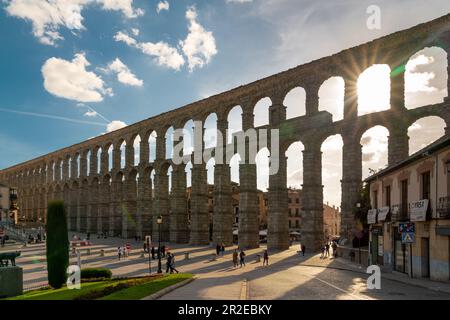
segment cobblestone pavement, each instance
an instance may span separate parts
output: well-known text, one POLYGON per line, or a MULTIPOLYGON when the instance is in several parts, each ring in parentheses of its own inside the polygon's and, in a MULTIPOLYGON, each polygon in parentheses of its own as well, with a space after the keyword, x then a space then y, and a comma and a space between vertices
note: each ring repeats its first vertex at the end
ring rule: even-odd
MULTIPOLYGON (((262 262, 256 262, 258 254, 262 254, 264 247, 247 251, 246 266, 241 268, 233 268, 231 260, 233 248, 227 248, 225 255, 214 259, 215 248, 207 247, 189 247, 185 245, 165 245, 175 254, 176 268, 181 272, 189 272, 198 276, 195 281, 162 297, 162 299, 223 299, 227 300, 252 299, 268 300, 273 299, 299 300, 310 299, 450 299, 450 293, 436 291, 410 284, 382 277, 381 290, 368 290, 366 286, 367 273, 338 259, 322 259, 317 255, 309 255, 301 256, 297 251, 299 246, 294 246, 289 250, 278 253, 270 254, 270 265, 262 267, 262 262), (189 260, 185 259, 185 252, 189 252, 189 260)), ((91 247, 80 247, 82 267, 105 267, 111 269, 114 277, 147 275, 149 271, 148 253, 141 257, 142 243, 131 240, 125 241, 117 238, 99 239, 93 237, 91 247), (131 255, 118 261, 117 247, 128 242, 132 247, 131 255), (100 250, 104 250, 104 256, 100 256, 100 250)), ((17 245, 0 248, 0 251, 20 250, 22 254, 15 262, 24 269, 24 287, 28 289, 46 285, 47 277, 44 244, 34 244, 24 247, 17 245)), ((152 273, 157 271, 157 260, 151 260, 152 273)), ((76 264, 76 256, 71 254, 70 263, 76 264)), ((165 270, 165 259, 162 266, 165 270)), ((441 285, 450 287, 448 283, 441 285)))

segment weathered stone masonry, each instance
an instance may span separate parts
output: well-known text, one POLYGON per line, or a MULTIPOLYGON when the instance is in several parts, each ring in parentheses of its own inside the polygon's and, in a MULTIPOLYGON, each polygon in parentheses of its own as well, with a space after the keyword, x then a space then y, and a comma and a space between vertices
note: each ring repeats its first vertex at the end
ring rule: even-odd
MULTIPOLYGON (((270 124, 265 129, 280 129, 279 172, 269 178, 268 246, 272 249, 285 249, 289 246, 288 223, 288 203, 285 152, 291 143, 301 141, 305 146, 303 159, 304 177, 303 192, 304 196, 303 241, 308 248, 318 248, 322 240, 323 192, 321 172, 321 145, 328 136, 340 134, 343 139, 342 218, 342 235, 349 237, 354 227, 353 213, 361 186, 361 135, 370 128, 380 124, 390 131, 388 152, 389 164, 397 163, 408 155, 408 143, 407 128, 418 119, 432 115, 441 117, 447 123, 446 134, 450 133, 450 101, 447 97, 444 102, 411 110, 405 109, 404 88, 404 66, 411 56, 425 47, 439 47, 446 51, 450 61, 450 14, 437 19, 306 64, 134 124, 127 127, 74 145, 0 171, 0 182, 18 188, 20 215, 31 221, 41 218, 45 221, 47 201, 54 199, 64 199, 67 208, 69 228, 76 231, 96 233, 107 232, 111 235, 126 237, 149 234, 158 239, 157 217, 162 215, 161 240, 197 245, 209 243, 207 180, 205 163, 192 165, 192 191, 190 224, 187 217, 185 166, 173 163, 166 158, 165 132, 169 127, 180 128, 189 120, 204 122, 210 114, 217 113, 217 128, 222 131, 228 127, 226 115, 235 106, 241 106, 243 113, 243 130, 252 128, 254 107, 259 100, 268 97, 272 103, 269 112, 270 124), (393 71, 391 81, 391 110, 357 116, 357 78, 371 64, 387 64, 393 71), (333 122, 330 112, 318 110, 319 101, 318 92, 322 83, 333 76, 343 77, 345 85, 344 120, 333 122), (306 92, 306 115, 286 120, 286 109, 282 102, 287 93, 295 87, 303 87, 306 92), (152 132, 156 132, 156 160, 150 162, 148 138, 152 132), (140 135, 140 164, 134 165, 135 152, 132 141, 140 135), (167 169, 172 166, 172 190, 169 194, 167 169), (120 149, 124 140, 126 144, 125 155, 120 149), (125 167, 121 167, 121 159, 125 156, 125 167), (153 186, 149 175, 154 170, 153 186), (112 154, 107 153, 112 145, 112 154)), ((248 248, 258 246, 258 224, 255 164, 248 164, 248 155, 241 155, 240 172, 242 199, 239 226, 239 246, 248 248)), ((216 164, 215 171, 213 229, 213 241, 232 244, 232 218, 230 172, 230 164, 216 164)), ((204 145, 196 147, 197 152, 204 149, 204 145)))

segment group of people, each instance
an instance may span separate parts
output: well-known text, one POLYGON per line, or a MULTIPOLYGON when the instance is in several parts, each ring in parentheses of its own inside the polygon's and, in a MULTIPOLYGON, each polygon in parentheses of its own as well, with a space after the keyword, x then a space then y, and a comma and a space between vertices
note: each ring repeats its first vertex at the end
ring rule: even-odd
POLYGON ((320 258, 323 259, 330 256, 330 248, 332 248, 333 252, 333 257, 336 258, 337 256, 337 246, 336 242, 332 241, 330 244, 330 242, 326 242, 321 248, 321 254, 320 258))
MULTIPOLYGON (((152 257, 152 259, 156 259, 159 253, 159 249, 157 246, 156 248, 152 246, 149 250, 147 243, 144 242, 143 246, 144 252, 148 253, 150 251, 150 253, 152 257)), ((166 257, 166 249, 165 245, 162 245, 161 248, 161 257, 166 257)), ((169 255, 169 252, 167 252, 167 255, 169 255)))
POLYGON ((175 256, 173 253, 167 252, 166 267, 166 273, 170 273, 169 272, 172 274, 174 272, 179 273, 179 272, 175 267, 175 256))
MULTIPOLYGON (((244 250, 242 249, 235 249, 232 255, 233 267, 237 269, 238 265, 239 265, 241 269, 244 265, 245 268, 245 260, 246 254, 244 250)), ((265 250, 263 254, 263 266, 268 265, 269 258, 267 249, 265 250)))
POLYGON ((223 256, 225 252, 225 246, 223 242, 221 244, 217 244, 216 247, 216 254, 217 256, 221 255, 223 256))
POLYGON ((117 248, 118 260, 120 261, 122 257, 128 257, 131 251, 131 246, 128 244, 124 245, 117 248))

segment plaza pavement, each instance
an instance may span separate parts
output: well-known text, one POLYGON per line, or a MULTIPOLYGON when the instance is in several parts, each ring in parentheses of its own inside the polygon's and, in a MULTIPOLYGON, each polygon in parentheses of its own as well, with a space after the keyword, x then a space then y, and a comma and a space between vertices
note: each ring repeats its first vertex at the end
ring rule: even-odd
MULTIPOLYGON (((400 275, 390 274, 383 274, 381 286, 381 290, 368 290, 366 286, 367 275, 364 270, 346 260, 329 258, 320 259, 319 255, 307 254, 304 257, 298 253, 298 245, 294 245, 289 250, 277 253, 270 253, 269 266, 262 266, 262 262, 256 263, 257 254, 262 255, 264 247, 247 251, 246 266, 242 268, 232 268, 232 253, 235 247, 226 249, 225 256, 212 259, 216 249, 205 246, 194 247, 166 244, 175 255, 175 267, 181 272, 188 272, 196 275, 196 280, 165 295, 161 299, 187 300, 192 299, 215 299, 232 300, 253 299, 264 300, 279 299, 294 300, 313 299, 317 300, 330 299, 368 299, 450 299, 450 284, 417 279, 410 279, 400 275), (185 260, 185 252, 189 253, 189 260, 185 260)), ((88 247, 81 247, 82 268, 93 267, 103 267, 111 269, 114 277, 120 277, 148 275, 149 269, 148 254, 141 258, 142 243, 131 240, 124 240, 115 238, 101 239, 91 236, 92 245, 88 247), (129 257, 118 260, 116 247, 131 243, 132 251, 129 257), (99 255, 103 248, 104 256, 99 255), (90 255, 86 252, 90 248, 90 255)), ((45 255, 45 244, 30 244, 24 248, 20 245, 10 245, 0 250, 5 251, 21 250, 22 254, 15 262, 24 269, 24 289, 41 287, 47 284, 47 277, 45 255)), ((152 273, 157 271, 157 260, 153 260, 151 263, 152 273)), ((71 255, 70 260, 71 264, 76 264, 77 259, 75 255, 71 255)), ((165 270, 165 258, 161 265, 165 270)))

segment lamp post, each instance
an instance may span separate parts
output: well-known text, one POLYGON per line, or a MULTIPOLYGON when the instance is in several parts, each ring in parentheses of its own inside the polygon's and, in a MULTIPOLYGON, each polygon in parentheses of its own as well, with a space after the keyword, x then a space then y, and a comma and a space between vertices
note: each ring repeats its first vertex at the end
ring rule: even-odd
POLYGON ((42 237, 43 239, 42 234, 42 217, 40 217, 38 218, 39 222, 39 229, 40 241, 42 241, 42 237))
POLYGON ((157 217, 158 231, 158 235, 159 233, 158 240, 158 268, 157 273, 162 273, 161 262, 161 231, 162 217, 161 215, 157 217))
POLYGON ((148 261, 149 265, 149 273, 151 276, 151 254, 150 245, 151 241, 149 236, 147 236, 146 239, 148 253, 149 257, 148 261))

